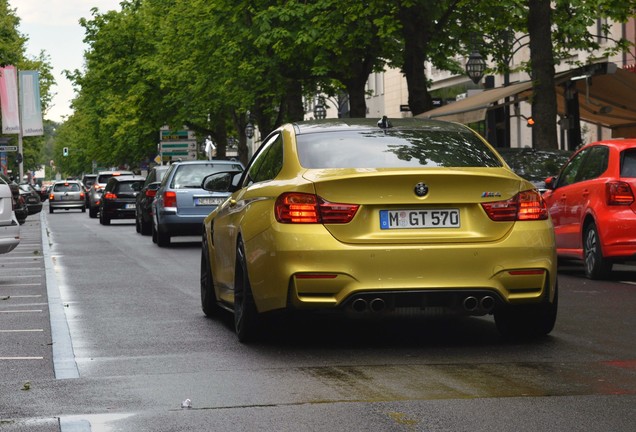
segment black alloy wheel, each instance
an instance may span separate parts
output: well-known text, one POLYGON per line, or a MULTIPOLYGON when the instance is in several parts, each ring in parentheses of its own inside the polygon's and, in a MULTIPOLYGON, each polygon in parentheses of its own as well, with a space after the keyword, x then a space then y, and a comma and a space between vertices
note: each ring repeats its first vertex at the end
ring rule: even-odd
POLYGON ((213 283, 213 278, 210 266, 209 252, 204 229, 202 247, 200 273, 200 280, 201 298, 202 310, 207 317, 213 317, 218 315, 219 309, 213 283))
POLYGON ((555 287, 554 300, 551 302, 546 298, 544 302, 539 304, 507 306, 497 308, 494 313, 494 317, 497 328, 503 337, 510 339, 530 339, 542 337, 548 335, 553 329, 556 321, 558 309, 558 281, 555 287))
POLYGON ((609 277, 612 269, 613 264, 602 256, 601 243, 596 226, 592 221, 585 226, 583 240, 584 264, 586 277, 593 280, 606 279, 609 277))
POLYGON ((251 286, 248 275, 247 265, 243 243, 239 240, 237 251, 235 270, 234 293, 234 315, 235 331, 240 342, 244 343, 252 341, 256 338, 256 335, 259 324, 258 314, 252 293, 251 286))

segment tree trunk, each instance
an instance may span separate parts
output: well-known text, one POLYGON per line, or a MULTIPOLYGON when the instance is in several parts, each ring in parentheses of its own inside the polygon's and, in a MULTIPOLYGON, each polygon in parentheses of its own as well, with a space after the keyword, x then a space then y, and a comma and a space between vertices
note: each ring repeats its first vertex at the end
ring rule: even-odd
POLYGON ((530 55, 533 83, 532 116, 534 120, 533 133, 533 147, 540 149, 558 149, 557 128, 557 113, 556 94, 554 77, 555 73, 551 35, 551 11, 550 0, 529 0, 528 28, 530 39, 530 55))
POLYGON ((350 117, 355 118, 365 118, 367 113, 366 100, 366 96, 365 92, 368 75, 363 79, 352 79, 344 83, 349 96, 350 117))
POLYGON ((426 50, 427 38, 426 29, 422 24, 424 21, 417 15, 422 12, 420 7, 413 7, 400 10, 400 20, 403 26, 402 32, 405 44, 404 49, 404 62, 402 71, 406 77, 408 92, 408 103, 413 116, 432 109, 432 100, 428 90, 427 80, 425 70, 426 50))

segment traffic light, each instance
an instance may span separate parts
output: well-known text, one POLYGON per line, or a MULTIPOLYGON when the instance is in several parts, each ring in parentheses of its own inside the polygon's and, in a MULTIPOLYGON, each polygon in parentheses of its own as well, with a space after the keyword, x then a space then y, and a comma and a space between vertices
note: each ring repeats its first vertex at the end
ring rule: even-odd
POLYGON ((528 117, 527 120, 527 127, 533 127, 535 123, 534 119, 532 118, 534 117, 528 117))
POLYGON ((69 152, 69 151, 68 147, 64 147, 63 150, 63 156, 66 156, 64 157, 68 156, 69 152))

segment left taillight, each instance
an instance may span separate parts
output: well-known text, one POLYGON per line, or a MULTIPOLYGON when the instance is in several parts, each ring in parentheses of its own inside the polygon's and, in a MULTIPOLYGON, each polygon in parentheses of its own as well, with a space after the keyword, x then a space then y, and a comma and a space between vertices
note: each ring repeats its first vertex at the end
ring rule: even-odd
POLYGON ((283 193, 277 199, 275 205, 275 213, 277 221, 283 223, 322 223, 326 224, 347 223, 351 221, 357 212, 359 205, 354 204, 336 203, 329 202, 314 194, 298 193, 283 193))
POLYGON ((611 181, 606 184, 607 205, 622 205, 627 206, 631 205, 634 201, 634 195, 630 186, 628 183, 620 181, 611 181))
POLYGON ((544 220, 548 218, 548 214, 547 207, 540 193, 535 190, 527 190, 519 193, 513 197, 507 200, 483 203, 481 204, 491 220, 496 221, 521 221, 544 220))
POLYGON ((163 206, 166 207, 176 207, 177 205, 176 192, 172 191, 165 191, 163 194, 163 206))
POLYGON ((103 199, 108 200, 112 200, 117 199, 117 195, 111 192, 107 192, 103 195, 103 199))

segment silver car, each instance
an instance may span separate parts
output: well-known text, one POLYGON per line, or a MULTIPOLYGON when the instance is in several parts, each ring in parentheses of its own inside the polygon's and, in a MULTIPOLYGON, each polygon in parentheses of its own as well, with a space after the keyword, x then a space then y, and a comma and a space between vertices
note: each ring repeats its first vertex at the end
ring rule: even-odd
POLYGON ((211 192, 204 190, 201 186, 204 177, 215 172, 236 171, 244 171, 241 163, 237 161, 214 160, 210 161, 199 160, 173 163, 163 178, 152 205, 152 239, 159 247, 169 246, 172 236, 187 236, 200 235, 202 231, 202 222, 205 217, 229 196, 229 193, 211 192))
POLYGON ((86 211, 86 203, 84 187, 80 181, 58 181, 51 186, 49 194, 49 212, 54 214, 54 210, 65 209, 63 210, 76 209, 81 209, 82 213, 86 211))

